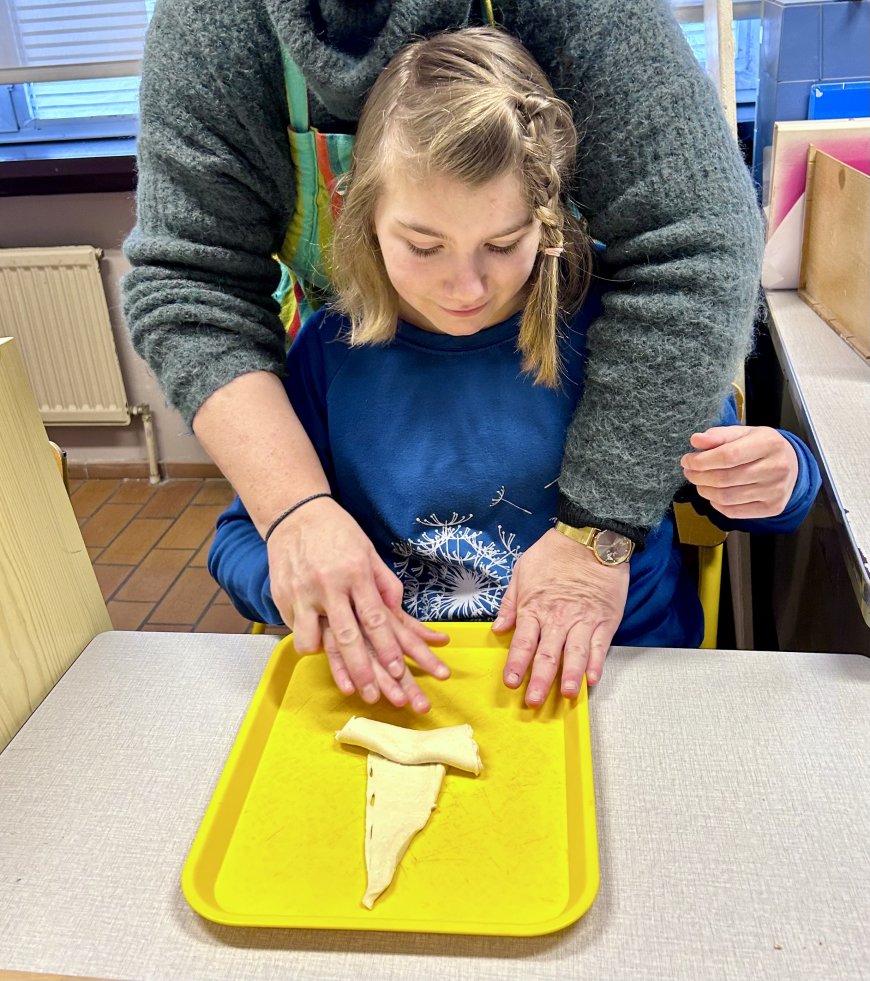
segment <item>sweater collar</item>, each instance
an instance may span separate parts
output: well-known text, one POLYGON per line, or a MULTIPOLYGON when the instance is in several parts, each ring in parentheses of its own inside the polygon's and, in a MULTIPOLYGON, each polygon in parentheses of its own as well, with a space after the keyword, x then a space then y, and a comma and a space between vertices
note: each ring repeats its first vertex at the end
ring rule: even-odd
POLYGON ((264 0, 279 40, 306 79, 310 92, 333 117, 344 120, 357 120, 364 97, 385 65, 411 36, 432 34, 449 26, 457 27, 468 23, 470 14, 475 8, 475 0, 264 0))
POLYGON ((458 336, 422 329, 404 320, 399 320, 396 333, 397 340, 418 347, 436 351, 451 352, 483 350, 511 341, 515 346, 518 340, 521 312, 517 312, 506 320, 486 328, 474 334, 458 336))

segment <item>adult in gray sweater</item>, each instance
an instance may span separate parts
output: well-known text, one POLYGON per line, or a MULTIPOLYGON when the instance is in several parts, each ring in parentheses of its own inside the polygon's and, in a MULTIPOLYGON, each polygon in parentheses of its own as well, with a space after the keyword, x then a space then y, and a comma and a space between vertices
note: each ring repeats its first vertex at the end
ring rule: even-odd
MULTIPOLYGON (((300 202, 289 142, 285 69, 293 64, 307 84, 310 125, 321 132, 352 134, 362 100, 384 65, 409 37, 482 21, 474 0, 230 0, 160 0, 149 33, 143 70, 137 225, 125 248, 133 269, 124 282, 125 308, 135 347, 153 369, 168 395, 235 487, 262 535, 295 503, 329 489, 318 460, 280 385, 285 337, 272 294, 279 280, 278 253, 300 202)), ((572 196, 589 220, 591 234, 606 243, 604 313, 591 328, 585 392, 568 436, 559 484, 561 527, 610 529, 642 546, 645 533, 661 519, 682 479, 679 461, 691 435, 715 420, 734 372, 747 350, 755 307, 762 238, 753 188, 710 83, 697 65, 664 0, 507 0, 496 7, 497 22, 521 39, 574 110, 580 142, 572 196)), ((268 541, 272 594, 301 649, 317 649, 328 626, 356 685, 369 698, 378 696, 374 657, 399 678, 402 650, 426 665, 431 634, 400 611, 401 588, 352 519, 330 497, 318 496, 280 522, 268 541)), ((495 628, 517 627, 511 647, 556 665, 564 654, 606 650, 622 615, 624 580, 575 538, 552 529, 521 558, 495 628)))

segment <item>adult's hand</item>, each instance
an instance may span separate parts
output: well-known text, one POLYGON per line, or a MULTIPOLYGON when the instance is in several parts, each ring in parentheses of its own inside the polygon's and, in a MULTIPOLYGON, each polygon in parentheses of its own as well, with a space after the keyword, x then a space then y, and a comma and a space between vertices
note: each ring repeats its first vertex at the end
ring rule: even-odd
POLYGON ((504 670, 504 683, 511 688, 519 687, 531 664, 531 675, 525 697, 526 704, 533 707, 544 703, 562 664, 560 691, 566 697, 577 697, 585 671, 589 686, 596 684, 600 678, 609 646, 623 615, 629 583, 628 563, 609 568, 598 562, 589 549, 554 530, 549 530, 519 558, 493 627, 499 633, 516 626, 504 670))
MULTIPOLYGON (((309 652, 322 648, 321 616, 331 625, 339 651, 330 662, 335 674, 339 658, 344 667, 336 679, 342 691, 350 693, 357 687, 366 701, 377 701, 381 689, 369 650, 401 680, 406 674, 403 652, 436 677, 447 677, 450 671, 426 646, 447 643, 447 637, 428 630, 401 610, 402 586, 378 556, 358 524, 333 499, 317 498, 286 518, 269 538, 268 552, 272 595, 285 622, 294 629, 296 648, 309 652)), ((279 378, 267 371, 244 373, 212 394, 197 412, 193 424, 197 437, 236 489, 261 536, 290 503, 329 489, 329 485, 316 452, 295 413, 279 378)))
POLYGON ((286 624, 294 630, 294 646, 302 653, 326 648, 336 685, 347 695, 358 689, 365 702, 374 703, 382 692, 393 705, 418 704, 419 688, 408 684, 409 675, 403 654, 407 654, 425 671, 442 679, 449 676, 449 668, 428 647, 446 644, 449 637, 431 630, 401 610, 402 588, 396 576, 387 568, 355 520, 330 497, 311 501, 283 521, 269 538, 268 553, 272 597, 286 624), (389 684, 390 678, 398 680, 399 684, 389 684))

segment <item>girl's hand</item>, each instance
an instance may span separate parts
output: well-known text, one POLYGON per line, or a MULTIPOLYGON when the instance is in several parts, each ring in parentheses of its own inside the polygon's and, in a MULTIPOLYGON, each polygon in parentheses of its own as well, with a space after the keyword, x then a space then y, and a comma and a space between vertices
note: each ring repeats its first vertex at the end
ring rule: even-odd
POLYGON ((415 682, 409 687, 409 673, 403 655, 407 655, 425 671, 442 679, 450 675, 449 669, 428 647, 447 644, 449 637, 429 629, 401 609, 402 588, 398 579, 384 564, 355 520, 332 499, 323 498, 313 501, 281 522, 269 539, 268 554, 272 597, 286 624, 294 630, 294 646, 301 652, 314 652, 326 646, 324 634, 328 637, 330 666, 338 687, 347 695, 358 689, 365 702, 376 703, 381 692, 395 705, 404 705, 419 692, 415 682))
POLYGON ((493 628, 500 633, 516 625, 504 671, 504 682, 508 688, 518 688, 531 665, 531 675, 525 697, 526 704, 535 708, 544 702, 561 667, 560 693, 569 698, 578 696, 585 671, 589 685, 595 685, 600 678, 611 641, 622 619, 629 583, 629 563, 614 567, 607 567, 598 562, 589 549, 554 530, 549 530, 518 559, 493 628))
POLYGON ((695 485, 700 496, 706 498, 717 511, 730 518, 741 519, 772 517, 783 513, 790 499, 798 476, 798 459, 791 443, 774 428, 735 425, 712 428, 692 436, 690 442, 696 451, 683 456, 680 461, 687 480, 695 485))
MULTIPOLYGON (((401 707, 407 705, 416 713, 427 713, 432 706, 406 665, 403 674, 398 680, 391 677, 378 661, 372 649, 367 646, 367 650, 377 687, 394 706, 401 707)), ((350 680, 345 662, 331 628, 324 623, 323 628, 323 643, 333 678, 337 686, 342 692, 351 693, 355 688, 350 680)))

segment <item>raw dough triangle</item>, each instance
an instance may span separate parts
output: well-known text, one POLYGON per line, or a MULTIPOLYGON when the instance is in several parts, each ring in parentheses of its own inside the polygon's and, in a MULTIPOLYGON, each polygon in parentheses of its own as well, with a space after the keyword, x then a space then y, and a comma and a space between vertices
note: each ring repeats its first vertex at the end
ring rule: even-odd
POLYGON ((370 753, 367 759, 367 793, 365 854, 367 873, 367 890, 362 902, 369 909, 391 882, 397 867, 413 837, 425 826, 435 806, 445 773, 445 766, 439 763, 408 765, 396 763, 370 753))

